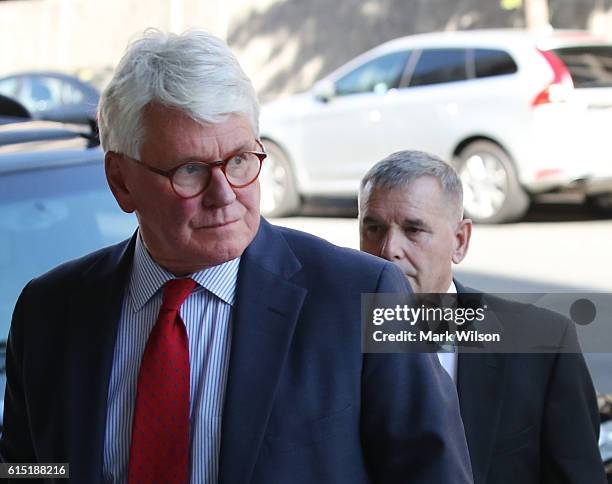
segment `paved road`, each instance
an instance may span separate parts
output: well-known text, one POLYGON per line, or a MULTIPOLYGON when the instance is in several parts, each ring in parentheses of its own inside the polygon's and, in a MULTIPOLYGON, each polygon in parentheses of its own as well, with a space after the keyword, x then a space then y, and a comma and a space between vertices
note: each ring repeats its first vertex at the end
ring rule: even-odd
MULTIPOLYGON (((526 219, 521 223, 493 226, 475 225, 469 254, 456 272, 457 276, 466 284, 490 293, 533 292, 601 292, 612 293, 612 218, 597 217, 578 205, 556 205, 540 204, 530 211, 526 219)), ((316 204, 306 207, 307 216, 275 219, 273 223, 306 231, 322 237, 336 244, 357 249, 359 244, 354 204, 329 205, 325 204, 316 204)), ((598 390, 612 394, 612 347, 610 353, 586 355, 598 390)))

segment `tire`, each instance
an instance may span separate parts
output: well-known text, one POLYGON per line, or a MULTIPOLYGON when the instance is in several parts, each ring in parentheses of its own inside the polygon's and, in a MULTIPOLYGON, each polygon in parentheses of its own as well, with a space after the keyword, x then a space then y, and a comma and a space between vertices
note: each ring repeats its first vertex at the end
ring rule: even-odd
POLYGON ((612 193, 605 193, 607 194, 589 195, 586 198, 586 203, 590 210, 599 215, 604 216, 612 216, 612 193))
POLYGON ((268 155, 263 163, 260 175, 261 197, 260 209, 263 216, 268 217, 280 217, 293 215, 297 213, 300 207, 301 203, 300 197, 297 191, 294 174, 290 163, 287 157, 281 148, 274 143, 268 140, 262 140, 265 151, 268 155))
POLYGON ((474 222, 492 224, 513 222, 522 219, 530 205, 530 198, 520 184, 513 162, 504 150, 493 142, 483 140, 471 143, 460 152, 456 164, 457 170, 462 181, 464 189, 464 210, 466 218, 471 218, 474 222))

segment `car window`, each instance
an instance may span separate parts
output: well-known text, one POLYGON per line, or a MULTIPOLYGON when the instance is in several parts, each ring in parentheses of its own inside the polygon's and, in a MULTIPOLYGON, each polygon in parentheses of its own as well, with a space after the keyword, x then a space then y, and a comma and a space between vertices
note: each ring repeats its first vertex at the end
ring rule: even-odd
POLYGON ((84 102, 85 96, 83 92, 75 86, 67 82, 62 82, 61 91, 61 103, 64 105, 78 104, 84 102))
POLYGON ((13 98, 17 96, 19 84, 16 78, 3 79, 5 80, 0 81, 0 94, 13 98))
POLYGON ((458 81, 467 79, 466 59, 467 55, 467 49, 451 48, 445 48, 443 49, 427 49, 422 51, 410 78, 409 86, 419 86, 450 82, 458 81))
POLYGON ((30 111, 35 112, 56 108, 61 105, 61 96, 62 84, 61 80, 55 78, 38 76, 33 76, 29 78, 30 89, 29 98, 24 103, 27 107, 31 106, 30 111))
POLYGON ((6 339, 14 306, 20 291, 28 281, 67 260, 78 257, 126 238, 132 234, 136 226, 136 218, 121 211, 109 190, 101 163, 40 170, 22 171, 0 175, 0 275, 0 340, 6 339))
POLYGON ((339 96, 377 91, 379 90, 384 91, 397 87, 403 74, 406 63, 410 53, 409 51, 403 51, 384 55, 363 64, 336 81, 335 86, 335 93, 339 96))
POLYGON ((517 65, 509 54, 503 50, 495 49, 474 49, 473 53, 474 57, 474 71, 475 77, 479 78, 511 74, 517 72, 517 65))
POLYGON ((579 88, 602 87, 612 87, 612 46, 581 46, 579 47, 570 47, 555 49, 552 50, 566 65, 572 77, 575 87, 579 88))

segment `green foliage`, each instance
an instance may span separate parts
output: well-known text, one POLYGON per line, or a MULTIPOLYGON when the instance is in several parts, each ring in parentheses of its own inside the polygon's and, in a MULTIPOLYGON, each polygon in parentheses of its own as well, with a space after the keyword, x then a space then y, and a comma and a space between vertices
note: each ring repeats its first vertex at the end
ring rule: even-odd
POLYGON ((502 9, 507 10, 513 10, 521 8, 523 4, 523 0, 500 0, 500 5, 502 9))

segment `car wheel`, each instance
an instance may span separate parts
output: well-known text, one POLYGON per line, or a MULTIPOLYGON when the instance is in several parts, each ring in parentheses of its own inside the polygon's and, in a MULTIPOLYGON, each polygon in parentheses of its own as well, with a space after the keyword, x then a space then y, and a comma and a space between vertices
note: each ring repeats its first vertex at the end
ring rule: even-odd
POLYGON ((501 223, 517 221, 523 217, 529 207, 530 201, 529 197, 519 183, 514 165, 503 149, 494 143, 487 141, 478 141, 470 144, 460 152, 457 162, 457 170, 463 184, 464 192, 464 210, 467 217, 478 223, 501 223))
POLYGON ((273 142, 266 140, 262 140, 265 150, 268 156, 263 163, 260 175, 261 197, 261 202, 260 206, 262 215, 269 217, 277 217, 293 215, 298 211, 300 204, 300 198, 296 188, 295 180, 291 165, 287 157, 281 148, 273 142))
POLYGON ((586 202, 588 207, 594 212, 600 215, 604 216, 608 216, 612 215, 612 193, 592 195, 586 197, 586 202))

